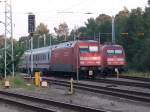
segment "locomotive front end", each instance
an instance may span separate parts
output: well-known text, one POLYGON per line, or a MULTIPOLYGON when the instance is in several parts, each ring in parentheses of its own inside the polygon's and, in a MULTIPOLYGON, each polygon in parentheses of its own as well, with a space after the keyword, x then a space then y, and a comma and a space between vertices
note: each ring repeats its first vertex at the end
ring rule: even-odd
POLYGON ((92 43, 80 43, 79 48, 79 70, 81 75, 84 74, 84 76, 91 77, 95 77, 97 72, 98 72, 98 67, 99 67, 101 63, 100 59, 101 61, 101 56, 100 58, 98 51, 99 53, 98 43, 94 42, 92 43))
POLYGON ((118 45, 108 45, 104 47, 103 54, 104 63, 103 64, 106 72, 109 73, 115 73, 116 69, 117 70, 121 73, 122 72, 125 65, 126 65, 125 56, 124 50, 122 46, 118 45))

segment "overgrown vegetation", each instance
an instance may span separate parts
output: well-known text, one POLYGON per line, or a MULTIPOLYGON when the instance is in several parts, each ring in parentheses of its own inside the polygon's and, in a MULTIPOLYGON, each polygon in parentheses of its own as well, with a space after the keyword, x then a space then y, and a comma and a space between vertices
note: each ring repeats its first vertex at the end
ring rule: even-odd
POLYGON ((150 78, 150 72, 142 72, 130 71, 131 72, 127 72, 123 75, 131 76, 140 77, 150 78))
MULTIPOLYGON (((7 77, 7 81, 8 79, 10 83, 10 88, 23 88, 29 90, 35 90, 36 87, 34 85, 32 81, 29 82, 24 79, 23 76, 19 75, 16 75, 14 78, 10 76, 7 77)), ((4 79, 2 80, 0 80, 0 83, 1 87, 4 87, 4 79)))
MULTIPOLYGON (((16 41, 14 41, 14 65, 15 71, 16 71, 19 65, 20 60, 23 53, 24 53, 24 49, 21 47, 20 46, 18 42, 16 41)), ((1 48, 0 51, 0 77, 4 77, 5 64, 5 53, 4 48, 1 48)), ((12 70, 12 62, 13 64, 11 57, 10 53, 11 55, 11 47, 12 46, 8 47, 6 55, 7 58, 6 59, 7 60, 6 63, 7 67, 6 71, 7 75, 11 74, 10 70, 11 72, 12 70)))
POLYGON ((13 78, 10 77, 9 79, 12 85, 12 87, 16 87, 14 88, 18 87, 16 88, 21 87, 25 87, 26 85, 26 81, 22 78, 24 77, 18 76, 16 76, 13 78))

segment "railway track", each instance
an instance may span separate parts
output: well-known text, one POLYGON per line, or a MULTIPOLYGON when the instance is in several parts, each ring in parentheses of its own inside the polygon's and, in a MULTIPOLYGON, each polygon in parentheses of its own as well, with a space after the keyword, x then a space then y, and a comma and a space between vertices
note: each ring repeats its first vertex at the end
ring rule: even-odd
MULTIPOLYGON (((108 87, 99 86, 86 84, 80 83, 75 83, 74 87, 77 89, 85 90, 88 91, 97 93, 109 95, 114 96, 121 98, 124 98, 135 101, 139 101, 147 103, 150 103, 150 93, 139 92, 135 91, 131 91, 127 90, 119 89, 108 87)), ((46 80, 50 83, 59 85, 64 86, 69 86, 69 82, 61 80, 56 80, 47 78, 43 79, 46 80)))
POLYGON ((98 82, 103 83, 114 84, 128 86, 139 87, 146 88, 150 89, 150 83, 146 82, 136 82, 132 81, 134 82, 129 81, 117 80, 110 79, 104 78, 106 79, 101 78, 97 78, 94 80, 91 81, 94 82, 98 82))
POLYGON ((0 90, 0 100, 4 102, 8 103, 12 105, 12 104, 16 106, 21 106, 21 107, 30 109, 35 111, 42 112, 58 112, 58 108, 60 109, 61 107, 61 111, 68 112, 72 111, 75 112, 108 112, 108 111, 96 109, 89 107, 84 107, 79 105, 71 104, 63 102, 56 101, 52 100, 49 100, 33 96, 29 96, 21 94, 15 93, 13 93, 5 91, 0 90))
POLYGON ((120 75, 120 77, 119 75, 120 79, 130 79, 130 81, 116 80, 104 78, 99 78, 99 77, 95 79, 90 80, 92 79, 82 79, 85 80, 95 82, 101 83, 114 84, 120 85, 127 86, 137 87, 146 88, 150 89, 150 78, 135 77, 129 76, 120 75), (132 80, 134 81, 131 81, 132 80))

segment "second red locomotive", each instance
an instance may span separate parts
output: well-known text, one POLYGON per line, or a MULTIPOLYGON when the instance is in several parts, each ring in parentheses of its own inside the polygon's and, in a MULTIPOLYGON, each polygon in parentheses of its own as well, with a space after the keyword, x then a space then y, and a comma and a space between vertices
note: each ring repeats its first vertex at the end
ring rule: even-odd
POLYGON ((101 59, 102 57, 101 64, 101 72, 105 74, 113 74, 117 72, 120 73, 123 71, 126 64, 125 57, 125 53, 123 47, 120 45, 113 44, 109 43, 109 44, 100 45, 99 49, 100 51, 101 59))

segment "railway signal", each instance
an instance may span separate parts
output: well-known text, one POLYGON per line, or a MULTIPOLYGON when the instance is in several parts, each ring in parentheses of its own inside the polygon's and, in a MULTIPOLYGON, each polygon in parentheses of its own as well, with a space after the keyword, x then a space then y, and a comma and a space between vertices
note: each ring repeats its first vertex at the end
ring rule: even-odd
POLYGON ((30 34, 31 38, 31 75, 33 75, 33 52, 32 54, 33 50, 33 34, 35 31, 35 15, 33 13, 29 13, 28 18, 28 33, 30 34))
POLYGON ((31 13, 28 15, 28 33, 33 33, 35 30, 35 15, 31 13))

